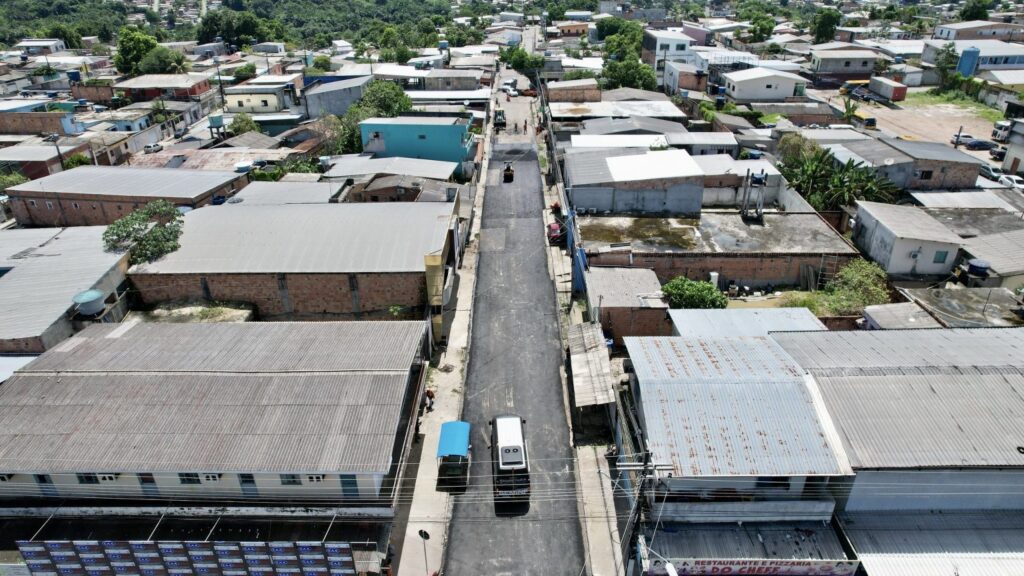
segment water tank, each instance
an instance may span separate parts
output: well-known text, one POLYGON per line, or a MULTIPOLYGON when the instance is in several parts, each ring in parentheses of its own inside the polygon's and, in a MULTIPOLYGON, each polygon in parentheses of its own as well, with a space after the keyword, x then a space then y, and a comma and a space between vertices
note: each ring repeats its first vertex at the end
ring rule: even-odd
POLYGON ((679 93, 678 93, 681 99, 688 99, 688 90, 680 90, 679 93))
POLYGON ((963 49, 955 71, 966 77, 974 76, 980 59, 980 48, 973 46, 963 49))
POLYGON ((724 95, 726 92, 726 87, 721 85, 717 86, 717 93, 720 95, 724 95))
POLYGON ((84 316, 94 316, 102 312, 105 307, 104 301, 105 297, 104 293, 99 290, 91 289, 76 294, 73 299, 77 312, 84 316))
POLYGON ((19 56, 21 62, 27 62, 29 58, 28 54, 27 54, 24 53, 19 56))
POLYGON ((209 126, 212 128, 221 128, 224 126, 224 122, 223 115, 219 113, 215 114, 210 114, 208 118, 209 122, 209 126))
POLYGON ((88 104, 88 100, 84 98, 79 98, 78 101, 78 105, 81 106, 87 106, 88 104))
POLYGON ((52 99, 56 99, 58 96, 58 92, 53 91, 50 91, 46 92, 46 97, 52 99))
POLYGON ((710 279, 710 283, 717 289, 719 286, 719 272, 715 271, 709 273, 710 279))
POLYGON ((239 162, 234 164, 234 171, 238 173, 246 173, 252 170, 253 164, 251 161, 245 161, 239 162))
POLYGON ((321 167, 326 170, 330 168, 330 164, 331 156, 320 156, 318 160, 321 167))
POLYGON ((898 64, 902 64, 904 62, 904 58, 901 56, 895 56, 894 59, 894 63, 898 64))
POLYGON ((968 261, 968 273, 972 275, 981 276, 988 276, 990 265, 988 261, 980 259, 972 259, 968 261))
POLYGON ((67 70, 67 76, 70 81, 77 82, 81 81, 81 70, 67 70))
POLYGON ((717 96, 715 99, 715 107, 720 110, 724 108, 726 101, 725 97, 723 96, 717 96))
POLYGON ((448 49, 449 45, 448 41, 446 40, 440 40, 438 46, 439 49, 443 50, 448 49))

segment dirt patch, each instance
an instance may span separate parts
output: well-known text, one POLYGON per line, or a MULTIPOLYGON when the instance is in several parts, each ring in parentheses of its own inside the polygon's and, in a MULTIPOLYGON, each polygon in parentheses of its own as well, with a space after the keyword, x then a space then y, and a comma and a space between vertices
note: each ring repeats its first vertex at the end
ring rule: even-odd
POLYGON ((129 314, 125 321, 133 320, 157 323, 201 323, 224 322, 244 322, 252 320, 254 315, 252 307, 244 304, 216 303, 179 302, 163 304, 150 311, 134 311, 129 314))
POLYGON ((699 226, 699 220, 676 218, 603 218, 599 221, 581 223, 581 232, 585 242, 604 244, 632 243, 653 246, 683 249, 692 249, 697 245, 696 230, 699 226))

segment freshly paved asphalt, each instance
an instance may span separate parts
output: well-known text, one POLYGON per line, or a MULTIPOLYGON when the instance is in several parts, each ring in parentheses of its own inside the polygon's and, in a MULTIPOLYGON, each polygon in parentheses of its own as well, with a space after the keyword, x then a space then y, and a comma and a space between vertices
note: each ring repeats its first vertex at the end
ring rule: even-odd
POLYGON ((463 417, 472 424, 472 480, 466 492, 456 498, 444 574, 456 576, 562 576, 579 576, 584 559, 573 472, 573 452, 570 446, 559 371, 562 355, 558 332, 556 303, 548 268, 542 217, 541 179, 535 151, 530 144, 499 144, 493 149, 483 210, 471 344, 463 417), (526 434, 531 467, 531 498, 528 506, 499 504, 497 511, 492 496, 488 421, 498 414, 514 413, 526 419, 526 434), (514 161, 515 181, 508 184, 500 182, 505 160, 514 161))

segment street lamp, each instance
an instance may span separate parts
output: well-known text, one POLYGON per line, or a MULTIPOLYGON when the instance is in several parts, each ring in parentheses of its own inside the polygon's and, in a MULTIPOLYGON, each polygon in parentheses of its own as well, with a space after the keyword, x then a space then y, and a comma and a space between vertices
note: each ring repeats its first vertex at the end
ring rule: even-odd
POLYGON ((423 546, 424 562, 425 573, 429 576, 429 570, 427 558, 426 542, 430 537, 429 533, 425 530, 422 529, 417 532, 422 541, 423 546))

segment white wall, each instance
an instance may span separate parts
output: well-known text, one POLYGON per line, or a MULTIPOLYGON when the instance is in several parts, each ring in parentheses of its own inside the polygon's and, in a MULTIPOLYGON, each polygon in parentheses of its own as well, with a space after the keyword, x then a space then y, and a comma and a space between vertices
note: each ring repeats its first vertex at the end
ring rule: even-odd
POLYGON ((894 244, 886 271, 893 274, 913 274, 936 275, 949 273, 953 266, 959 247, 955 244, 902 239, 897 239, 894 244), (937 263, 933 259, 939 251, 946 251, 945 261, 937 263), (911 256, 912 252, 918 254, 916 259, 911 256))
POLYGON ((857 471, 846 506, 847 511, 894 510, 1013 510, 1024 509, 1024 492, 1019 489, 1024 483, 1024 470, 937 470, 857 471))
MULTIPOLYGON (((302 485, 282 485, 279 473, 254 473, 254 479, 258 497, 290 498, 300 499, 309 498, 311 502, 320 497, 331 497, 336 502, 344 497, 340 474, 324 474, 322 482, 313 482, 309 480, 310 473, 299 473, 302 485)), ((237 473, 223 473, 219 480, 208 480, 200 473, 200 484, 182 484, 177 473, 154 474, 155 489, 160 497, 175 496, 185 499, 226 498, 245 498, 237 473)), ((52 486, 58 496, 95 498, 99 496, 107 496, 111 498, 142 498, 146 495, 136 473, 121 473, 112 480, 102 481, 98 484, 80 484, 75 473, 49 474, 53 482, 52 486)), ((0 483, 0 498, 45 496, 45 492, 32 474, 15 474, 11 479, 0 483)), ((354 474, 358 490, 358 498, 367 499, 378 498, 383 481, 382 475, 354 474)))
POLYGON ((726 77, 727 95, 737 101, 752 102, 759 102, 782 101, 794 95, 795 87, 798 83, 807 84, 793 79, 781 77, 767 77, 734 82, 726 77))

